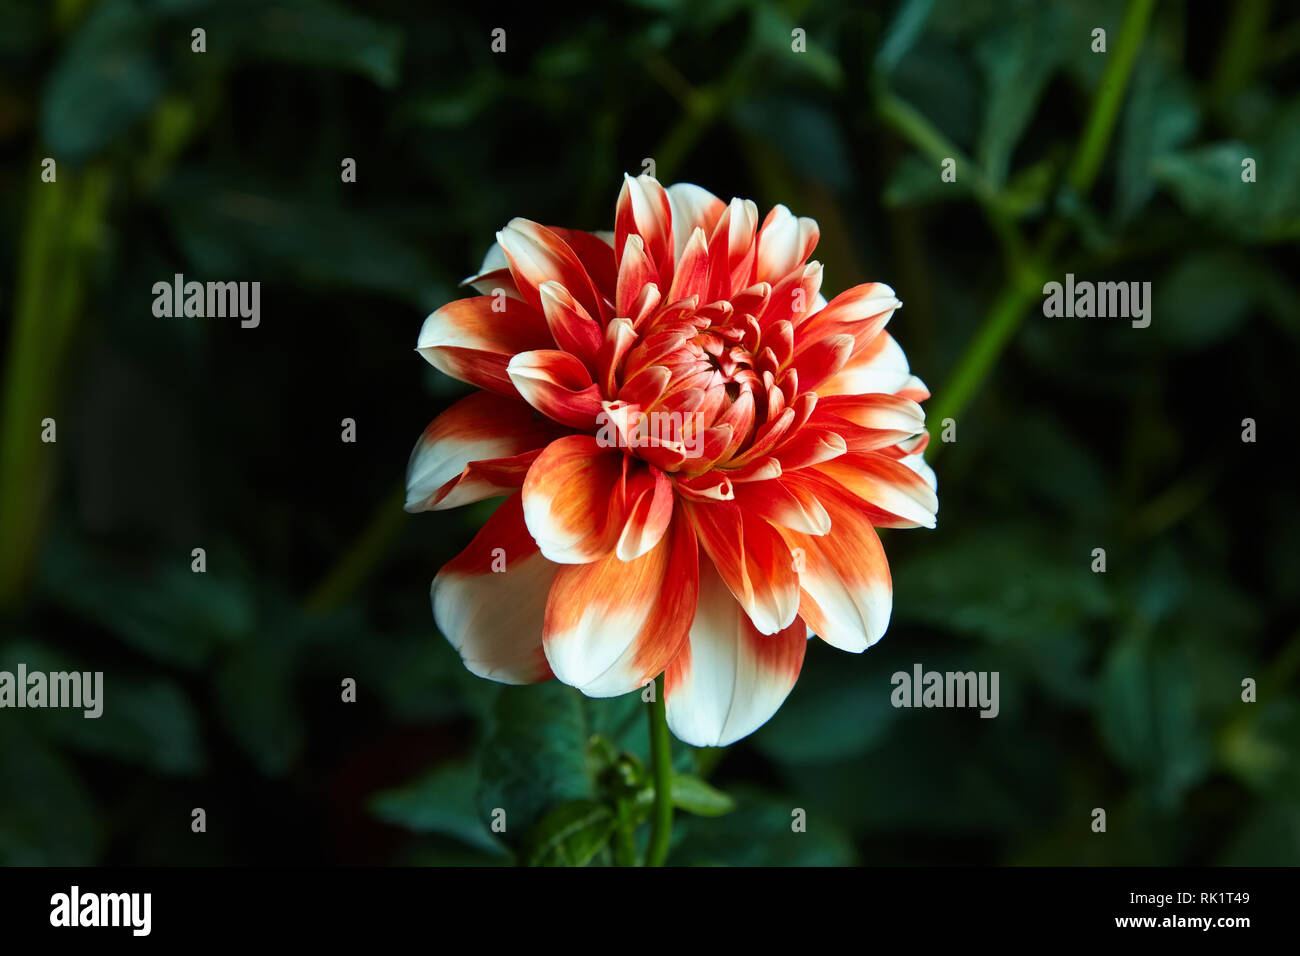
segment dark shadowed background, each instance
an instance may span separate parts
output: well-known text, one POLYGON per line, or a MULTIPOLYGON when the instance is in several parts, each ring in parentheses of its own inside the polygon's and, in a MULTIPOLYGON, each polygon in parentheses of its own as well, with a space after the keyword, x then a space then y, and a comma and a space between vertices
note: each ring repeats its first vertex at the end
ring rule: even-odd
POLYGON ((399 510, 405 460, 424 425, 466 389, 430 369, 413 350, 423 316, 451 298, 509 218, 608 230, 622 174, 653 158, 658 175, 818 219, 827 296, 868 279, 890 283, 905 303, 890 327, 931 389, 930 428, 953 416, 958 441, 938 447, 939 529, 886 533, 896 604, 886 639, 859 658, 813 643, 800 682, 771 724, 722 754, 676 753, 738 802, 725 817, 679 817, 673 863, 1300 863, 1300 530, 1294 462, 1300 255, 1300 23, 1288 3, 1151 3, 917 2, 871 4, 636 1, 520 17, 488 4, 457 11, 426 3, 202 0, 0 0, 0 298, 5 348, 0 420, 0 668, 104 670, 105 714, 0 710, 0 864, 505 863, 529 857, 530 826, 559 801, 593 794, 588 745, 594 733, 644 757, 647 733, 637 697, 593 702, 558 684, 507 690, 470 676, 432 623, 427 586, 439 566, 465 545, 495 503, 412 517, 399 510), (889 675, 912 668, 999 671, 1002 712, 893 709, 889 675), (1081 279, 1152 282, 1152 323, 1043 316, 1041 284, 1070 272, 1081 279), (155 317, 151 287, 173 277, 261 282, 261 320, 155 317), (510 807, 504 839, 487 828, 492 807, 510 807), (807 833, 791 833, 791 809, 807 810, 807 833), (1242 703, 1242 679, 1257 680, 1258 702, 1242 703), (342 159, 356 159, 357 182, 341 183, 342 159), (57 443, 40 441, 44 418, 57 420, 57 443), (940 181, 943 158, 956 159, 957 182, 940 181), (206 809, 207 833, 190 832, 195 807, 206 809), (357 703, 340 700, 343 679, 357 680, 357 703), (1107 810, 1107 833, 1092 832, 1093 808, 1107 810), (506 29, 506 53, 490 51, 494 27, 506 29), (207 573, 190 571, 195 547, 206 549, 207 573), (356 420, 356 443, 341 441, 342 419, 356 420), (193 28, 206 30, 206 53, 191 51, 193 28), (1106 549, 1107 572, 1093 573, 1093 548, 1106 549), (42 182, 43 158, 56 159, 57 181, 42 182))

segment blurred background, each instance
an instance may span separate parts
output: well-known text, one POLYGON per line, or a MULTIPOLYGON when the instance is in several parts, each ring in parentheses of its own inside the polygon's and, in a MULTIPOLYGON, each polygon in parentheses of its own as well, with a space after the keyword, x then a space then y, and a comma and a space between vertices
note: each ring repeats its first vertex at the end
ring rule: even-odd
POLYGON ((730 815, 678 819, 671 862, 734 864, 1300 864, 1300 528, 1293 452, 1300 306, 1300 22, 1288 3, 926 1, 875 3, 625 0, 589 13, 442 9, 426 3, 305 0, 0 0, 0 342, 0 669, 104 670, 105 712, 0 711, 0 864, 505 864, 530 859, 533 825, 562 800, 593 796, 592 735, 645 759, 647 730, 637 697, 593 702, 558 684, 508 689, 470 676, 432 623, 427 586, 496 504, 408 517, 399 508, 406 459, 423 426, 466 389, 431 370, 413 350, 423 316, 452 297, 509 217, 608 230, 622 174, 653 158, 661 182, 686 181, 818 219, 827 296, 866 280, 888 281, 906 303, 890 327, 933 392, 928 421, 955 418, 957 442, 933 447, 941 500, 938 530, 885 533, 895 584, 895 616, 883 642, 859 658, 813 643, 799 685, 769 725, 725 752, 675 754, 737 801, 730 815), (1002 712, 893 709, 889 675, 919 662, 927 669, 999 671, 1002 712), (1153 283, 1152 324, 1042 316, 1042 283, 1076 278, 1153 283), (261 281, 261 322, 154 316, 152 285, 185 279, 261 281), (489 810, 511 807, 507 834, 489 831, 489 810), (808 810, 807 833, 790 832, 794 807, 808 810), (1107 833, 1092 833, 1092 808, 1107 810, 1107 833), (57 420, 57 444, 40 441, 44 418, 57 420), (956 159, 957 182, 940 181, 942 159, 956 159), (1258 702, 1242 703, 1242 679, 1257 681, 1258 702), (195 807, 206 809, 207 833, 190 832, 195 807), (343 159, 356 159, 356 183, 340 182, 343 159), (1256 160, 1256 182, 1242 183, 1242 157, 1256 160), (1092 573, 1093 548, 1106 549, 1107 572, 1092 573), (342 419, 356 420, 356 443, 341 442, 342 419), (190 571, 195 547, 206 549, 206 573, 190 571), (343 679, 356 679, 356 703, 341 701, 343 679))

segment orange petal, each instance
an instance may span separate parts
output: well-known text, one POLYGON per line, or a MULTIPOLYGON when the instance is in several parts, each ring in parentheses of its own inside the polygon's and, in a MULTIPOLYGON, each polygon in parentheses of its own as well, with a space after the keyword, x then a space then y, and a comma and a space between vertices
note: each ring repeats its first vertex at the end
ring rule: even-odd
POLYGON ((630 474, 627 480, 628 511, 624 527, 616 545, 615 554, 622 561, 634 561, 656 546, 663 537, 672 518, 674 496, 673 483, 663 471, 652 465, 643 465, 630 474))
POLYGON ((570 435, 552 442, 531 466, 522 489, 524 514, 528 528, 544 556, 560 564, 583 564, 598 560, 613 551, 626 522, 626 490, 624 482, 624 456, 621 450, 602 448, 593 435, 570 435))
POLYGON ((853 452, 816 466, 809 471, 829 479, 856 499, 872 524, 878 527, 935 527, 938 502, 935 492, 926 479, 905 465, 879 452, 853 452))
POLYGON ((798 577, 787 546, 775 529, 759 516, 745 511, 734 500, 703 504, 691 502, 686 507, 694 520, 700 542, 722 579, 761 633, 774 634, 788 627, 797 615, 799 599, 798 577))
POLYGON ((640 688, 664 670, 684 644, 695 610, 698 581, 698 547, 688 520, 679 519, 651 550, 630 562, 613 555, 589 564, 564 566, 557 575, 547 604, 544 634, 545 651, 552 670, 559 679, 594 697, 616 696, 640 688))
POLYGON ((861 652, 879 640, 888 626, 892 605, 892 585, 887 559, 876 532, 868 519, 846 494, 796 479, 791 482, 816 495, 829 517, 831 530, 823 536, 814 536, 794 530, 782 531, 783 536, 799 561, 802 592, 799 614, 811 631, 833 646, 851 652, 861 652))

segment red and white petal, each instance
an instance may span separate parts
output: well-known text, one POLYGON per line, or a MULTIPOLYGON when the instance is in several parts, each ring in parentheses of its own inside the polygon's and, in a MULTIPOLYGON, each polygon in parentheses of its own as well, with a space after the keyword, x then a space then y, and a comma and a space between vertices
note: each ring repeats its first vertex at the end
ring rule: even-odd
POLYGON ((444 510, 496 496, 504 495, 521 488, 532 463, 542 450, 538 448, 514 456, 468 462, 460 475, 448 481, 434 494, 427 510, 444 510))
POLYGON ((777 634, 789 626, 798 613, 799 589, 798 577, 787 546, 775 529, 758 515, 747 512, 733 500, 687 506, 695 522, 699 540, 721 577, 761 634, 777 634))
POLYGON ((604 557, 613 551, 626 522, 626 490, 624 482, 624 456, 621 450, 601 447, 593 435, 571 435, 551 442, 529 469, 522 489, 524 517, 528 528, 545 558, 563 564, 586 564, 604 557))
POLYGON ((757 730, 779 709, 798 679, 807 645, 807 629, 800 619, 773 635, 760 634, 707 560, 701 560, 698 604, 687 643, 665 670, 665 698, 668 724, 675 737, 693 746, 726 746, 757 730))
POLYGON ((912 454, 901 458, 900 462, 918 474, 929 484, 931 488, 937 491, 937 477, 934 471, 925 461, 922 454, 912 454))
POLYGON ((494 242, 488 251, 477 273, 463 280, 460 286, 470 286, 483 295, 493 295, 500 288, 508 296, 522 301, 523 297, 519 293, 509 269, 509 262, 499 243, 494 242))
POLYGON ((520 300, 506 296, 485 295, 453 301, 429 315, 421 328, 416 349, 435 368, 461 381, 505 395, 516 396, 517 392, 505 370, 510 360, 518 352, 552 347, 554 343, 543 315, 520 300))
POLYGON ((928 399, 931 393, 925 383, 915 375, 910 375, 904 386, 897 391, 898 395, 906 399, 919 403, 928 399))
POLYGON ((802 486, 816 494, 829 515, 830 529, 826 535, 816 537, 789 530, 783 534, 801 564, 800 579, 802 590, 800 615, 811 631, 836 648, 858 653, 877 642, 884 634, 889 622, 892 606, 892 582, 885 552, 871 523, 849 496, 808 482, 802 486))
POLYGON ((825 535, 831 528, 832 524, 828 514, 815 493, 804 484, 779 479, 738 484, 734 485, 734 498, 741 508, 759 516, 772 524, 797 531, 807 535, 825 535))
POLYGON ((539 290, 542 310, 553 338, 562 350, 577 356, 594 374, 599 370, 597 358, 604 340, 604 329, 569 292, 564 286, 552 279, 540 284, 539 290))
POLYGON ((708 290, 709 256, 707 236, 703 229, 698 228, 688 235, 686 243, 680 250, 667 300, 673 302, 692 297, 703 299, 708 290))
POLYGON ((580 359, 569 353, 556 350, 535 350, 515 355, 507 364, 507 373, 512 384, 528 404, 553 420, 569 427, 583 429, 593 427, 601 410, 601 390, 593 381, 590 372, 580 359))
MULTIPOLYGON (((734 198, 719 219, 710 238, 710 277, 707 297, 709 301, 725 298, 732 298, 732 294, 749 285, 757 252, 756 231, 758 224, 757 206, 751 201, 734 198)), ((743 308, 743 302, 732 302, 738 307, 743 308)))
POLYGON ((936 491, 921 474, 898 461, 878 452, 853 452, 817 466, 812 471, 831 480, 859 500, 876 527, 935 527, 938 504, 936 491))
POLYGON ((844 438, 836 432, 827 428, 804 427, 796 431, 784 441, 774 455, 780 464, 783 473, 813 466, 836 458, 846 453, 847 446, 844 438))
POLYGON ((654 285, 657 293, 658 268, 646 251, 644 242, 639 235, 632 233, 627 236, 620 260, 616 282, 615 311, 618 317, 637 319, 638 306, 648 287, 654 285))
MULTIPOLYGON (((440 510, 500 493, 477 486, 475 496, 469 496, 470 487, 461 487, 470 476, 465 469, 472 463, 513 458, 533 450, 539 450, 557 435, 556 428, 538 420, 524 402, 487 392, 477 392, 456 402, 430 423, 413 449, 407 470, 405 510, 412 513, 427 510, 440 510), (452 494, 448 484, 456 485, 456 495, 452 494)), ((469 485, 474 487, 479 479, 489 478, 488 471, 481 471, 469 485)), ((518 487, 522 482, 522 472, 518 482, 505 487, 518 487)))
POLYGON ((670 186, 665 190, 670 207, 675 250, 675 259, 679 261, 695 228, 701 228, 707 236, 711 236, 715 227, 727 206, 723 201, 709 191, 691 183, 679 183, 670 186))
POLYGON ((887 332, 881 332, 866 348, 851 357, 848 362, 834 376, 819 384, 816 390, 821 396, 844 394, 899 393, 908 386, 912 377, 905 354, 893 337, 887 332))
POLYGON ((793 216, 789 209, 783 205, 777 205, 769 212, 759 231, 755 281, 776 283, 804 264, 816 245, 819 237, 819 228, 816 222, 810 218, 793 216))
MULTIPOLYGON (((800 328, 801 340, 809 342, 828 335, 846 333, 855 336, 855 353, 867 347, 881 331, 901 304, 890 287, 882 283, 864 283, 843 292, 820 310, 807 316, 800 328)), ((803 318, 796 315, 796 325, 803 318)))
POLYGON ((903 454, 917 449, 907 447, 906 443, 914 443, 924 432, 924 413, 920 405, 909 399, 882 393, 872 393, 864 395, 840 395, 820 397, 809 421, 809 426, 835 430, 844 438, 849 451, 858 452, 876 450, 899 444, 904 446, 903 454))
POLYGON ((634 178, 626 175, 617 201, 615 223, 615 251, 620 257, 625 253, 627 236, 635 234, 642 238, 646 254, 659 272, 659 286, 665 290, 671 283, 674 261, 674 244, 671 206, 666 191, 654 178, 644 174, 634 178))
POLYGON ((900 438, 915 435, 924 430, 925 416, 922 407, 913 400, 896 395, 880 393, 870 393, 859 395, 819 396, 818 403, 810 419, 813 424, 822 424, 824 419, 836 418, 846 420, 856 426, 874 432, 899 434, 900 438))
POLYGON ((564 566, 556 576, 547 605, 543 645, 554 676, 593 697, 617 696, 639 688, 662 672, 683 646, 695 612, 698 583, 698 548, 690 522, 681 516, 651 550, 629 562, 612 554, 595 563, 564 566))
POLYGON ((534 309, 541 309, 540 286, 547 281, 557 281, 578 301, 590 316, 601 316, 601 299, 583 265, 570 246, 552 231, 530 220, 515 217, 496 236, 505 253, 520 293, 534 309))
POLYGON ((613 232, 591 233, 554 226, 547 226, 549 230, 556 235, 572 249, 602 300, 601 321, 607 321, 611 316, 617 270, 613 248, 613 232))
POLYGON ((615 549, 617 559, 627 562, 637 559, 659 544, 670 524, 673 514, 674 491, 672 482, 662 470, 652 465, 647 465, 627 477, 627 517, 615 549))
POLYGON ((509 684, 523 684, 547 679, 552 675, 543 650, 542 631, 546 604, 558 567, 542 557, 524 525, 520 494, 513 495, 500 506, 464 551, 442 568, 432 583, 431 597, 436 624, 462 658, 465 665, 475 675, 509 684))
POLYGON ((804 390, 815 391, 819 395, 836 394, 835 385, 850 363, 854 339, 849 334, 837 334, 820 339, 800 351, 797 357, 799 380, 804 390))

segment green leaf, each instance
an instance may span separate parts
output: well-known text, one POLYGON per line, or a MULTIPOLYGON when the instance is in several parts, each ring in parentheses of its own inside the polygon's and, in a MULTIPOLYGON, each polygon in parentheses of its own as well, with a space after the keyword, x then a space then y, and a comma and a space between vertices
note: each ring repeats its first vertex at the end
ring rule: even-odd
MULTIPOLYGON (((1265 687, 1265 699, 1247 705, 1239 699, 1240 685, 1231 685, 1231 704, 1238 716, 1219 737, 1219 751, 1223 764, 1236 776, 1253 789, 1272 797, 1283 799, 1300 795, 1300 704, 1292 699, 1268 695, 1269 687, 1265 687)), ((1238 666, 1237 672, 1248 673, 1248 668, 1238 666)))
POLYGON ((882 74, 888 74, 915 44, 925 28, 935 0, 904 0, 884 34, 875 58, 875 69, 882 74))
POLYGON ((737 792, 735 812, 716 819, 682 817, 674 832, 674 844, 670 858, 675 865, 750 866, 846 866, 855 863, 856 855, 851 839, 834 818, 827 816, 813 816, 802 831, 796 829, 797 811, 804 809, 783 798, 748 789, 737 792))
POLYGON ((1104 667, 1096 704, 1097 723, 1103 740, 1116 760, 1141 781, 1161 807, 1176 807, 1186 791, 1203 779, 1210 769, 1211 748, 1207 729, 1199 711, 1199 698, 1187 647, 1157 647, 1150 638, 1128 637, 1113 646, 1104 667))
POLYGON ((915 108, 944 136, 961 150, 969 153, 978 135, 981 99, 979 95, 980 78, 969 57, 927 35, 899 61, 892 76, 891 87, 898 97, 915 108))
POLYGON ((1192 252, 1171 267, 1153 286, 1152 298, 1155 308, 1152 330, 1161 341, 1183 348, 1204 348, 1223 341, 1236 333, 1255 307, 1266 299, 1270 282, 1267 268, 1236 248, 1192 252))
POLYGON ((270 3, 251 3, 243 15, 229 20, 210 31, 208 42, 210 47, 223 41, 223 29, 228 29, 231 44, 252 56, 273 60, 354 72, 367 77, 381 87, 392 87, 398 80, 402 38, 400 31, 334 3, 317 0, 276 0, 270 3))
POLYGON ((816 80, 828 88, 837 89, 844 84, 844 72, 839 60, 822 44, 814 31, 806 31, 804 51, 792 56, 792 30, 801 25, 793 20, 777 5, 762 4, 752 7, 755 46, 772 57, 779 67, 792 67, 799 72, 816 80))
POLYGON ((731 812, 736 806, 733 798, 698 778, 689 775, 675 774, 672 779, 671 788, 671 798, 674 806, 696 815, 709 817, 720 816, 731 812))
POLYGON ((1161 157, 1152 164, 1155 177, 1166 185, 1187 212, 1212 224, 1228 235, 1243 239, 1300 238, 1300 185, 1293 171, 1300 167, 1300 97, 1273 112, 1268 130, 1255 142, 1227 141, 1161 157), (1256 182, 1243 182, 1243 160, 1254 159, 1256 182))
POLYGON ((500 856, 508 855, 508 851, 491 831, 476 802, 478 774, 472 766, 461 762, 435 768, 405 785, 376 794, 368 801, 371 812, 380 819, 418 833, 435 833, 455 838, 472 847, 500 856))
POLYGON ((1013 151, 1033 114, 1049 80, 1063 60, 1070 35, 1066 27, 1066 15, 1059 4, 1021 5, 1016 15, 1006 17, 993 29, 983 34, 974 51, 985 77, 986 91, 983 122, 976 149, 976 159, 994 185, 1000 185, 1006 180, 1013 151))
POLYGON ((288 773, 303 748, 304 732, 301 710, 294 701, 293 684, 296 650, 279 638, 263 643, 253 643, 237 649, 217 668, 214 689, 218 710, 228 730, 262 772, 271 777, 288 773))
POLYGON ((1082 617, 1101 617, 1111 610, 1111 597, 1098 575, 1089 573, 1090 549, 1085 541, 1064 540, 1061 535, 1001 522, 995 526, 984 525, 956 539, 935 542, 927 549, 899 563, 894 578, 894 594, 907 594, 908 600, 897 604, 895 612, 900 621, 920 621, 983 637, 991 642, 1034 641, 1077 628, 1082 617))
POLYGON ((47 748, 7 715, 0 722, 0 780, 4 780, 4 799, 0 801, 0 866, 87 866, 96 863, 104 837, 97 808, 74 770, 58 754, 47 748))
POLYGON ((531 833, 525 858, 528 866, 585 866, 606 846, 613 832, 616 822, 613 813, 606 805, 590 800, 575 800, 563 803, 551 809, 536 825, 531 833))
POLYGON ((970 194, 970 177, 963 178, 960 160, 957 167, 957 178, 955 182, 944 182, 941 177, 941 168, 933 162, 910 153, 900 160, 889 179, 882 194, 882 202, 889 208, 900 208, 915 205, 953 201, 965 198, 970 194))
MULTIPOLYGON (((42 736, 84 752, 145 766, 168 774, 191 775, 204 769, 205 759, 196 716, 188 698, 175 683, 160 677, 138 679, 111 672, 104 674, 100 717, 87 718, 83 709, 52 708, 26 712, 42 736)), ((25 663, 29 671, 59 672, 97 670, 94 664, 75 662, 51 649, 47 643, 16 642, 0 648, 0 670, 14 672, 19 662, 25 663)))
POLYGON ((290 279, 308 285, 383 293, 421 307, 454 298, 450 286, 439 279, 421 247, 394 218, 374 211, 362 214, 336 204, 282 192, 271 194, 264 184, 240 184, 233 174, 216 175, 188 170, 175 174, 162 194, 168 217, 192 269, 211 274, 246 274, 273 266, 281 279, 290 279))
POLYGON ((1158 186, 1153 174, 1155 160, 1184 145, 1194 135, 1199 124, 1200 114, 1193 85, 1164 58, 1157 56, 1141 61, 1134 73, 1131 92, 1122 119, 1117 148, 1116 214, 1121 223, 1131 220, 1145 205, 1158 186))
POLYGON ((93 9, 76 31, 53 68, 42 105, 41 117, 43 138, 56 157, 77 162, 95 154, 147 112, 164 90, 164 76, 150 49, 153 21, 146 6, 134 0, 107 0, 93 9))
POLYGON ((209 571, 193 573, 189 552, 181 549, 160 558, 154 568, 138 572, 112 560, 64 530, 56 529, 43 555, 38 580, 40 594, 105 629, 142 654, 169 664, 194 670, 207 662, 219 648, 244 642, 254 630, 256 619, 250 586, 233 565, 209 548, 209 571))
POLYGON ((555 680, 531 686, 502 688, 493 711, 490 731, 482 747, 478 801, 483 814, 489 817, 498 809, 506 811, 506 841, 526 832, 553 806, 566 801, 594 798, 594 785, 587 773, 586 758, 587 730, 579 692, 555 680))

